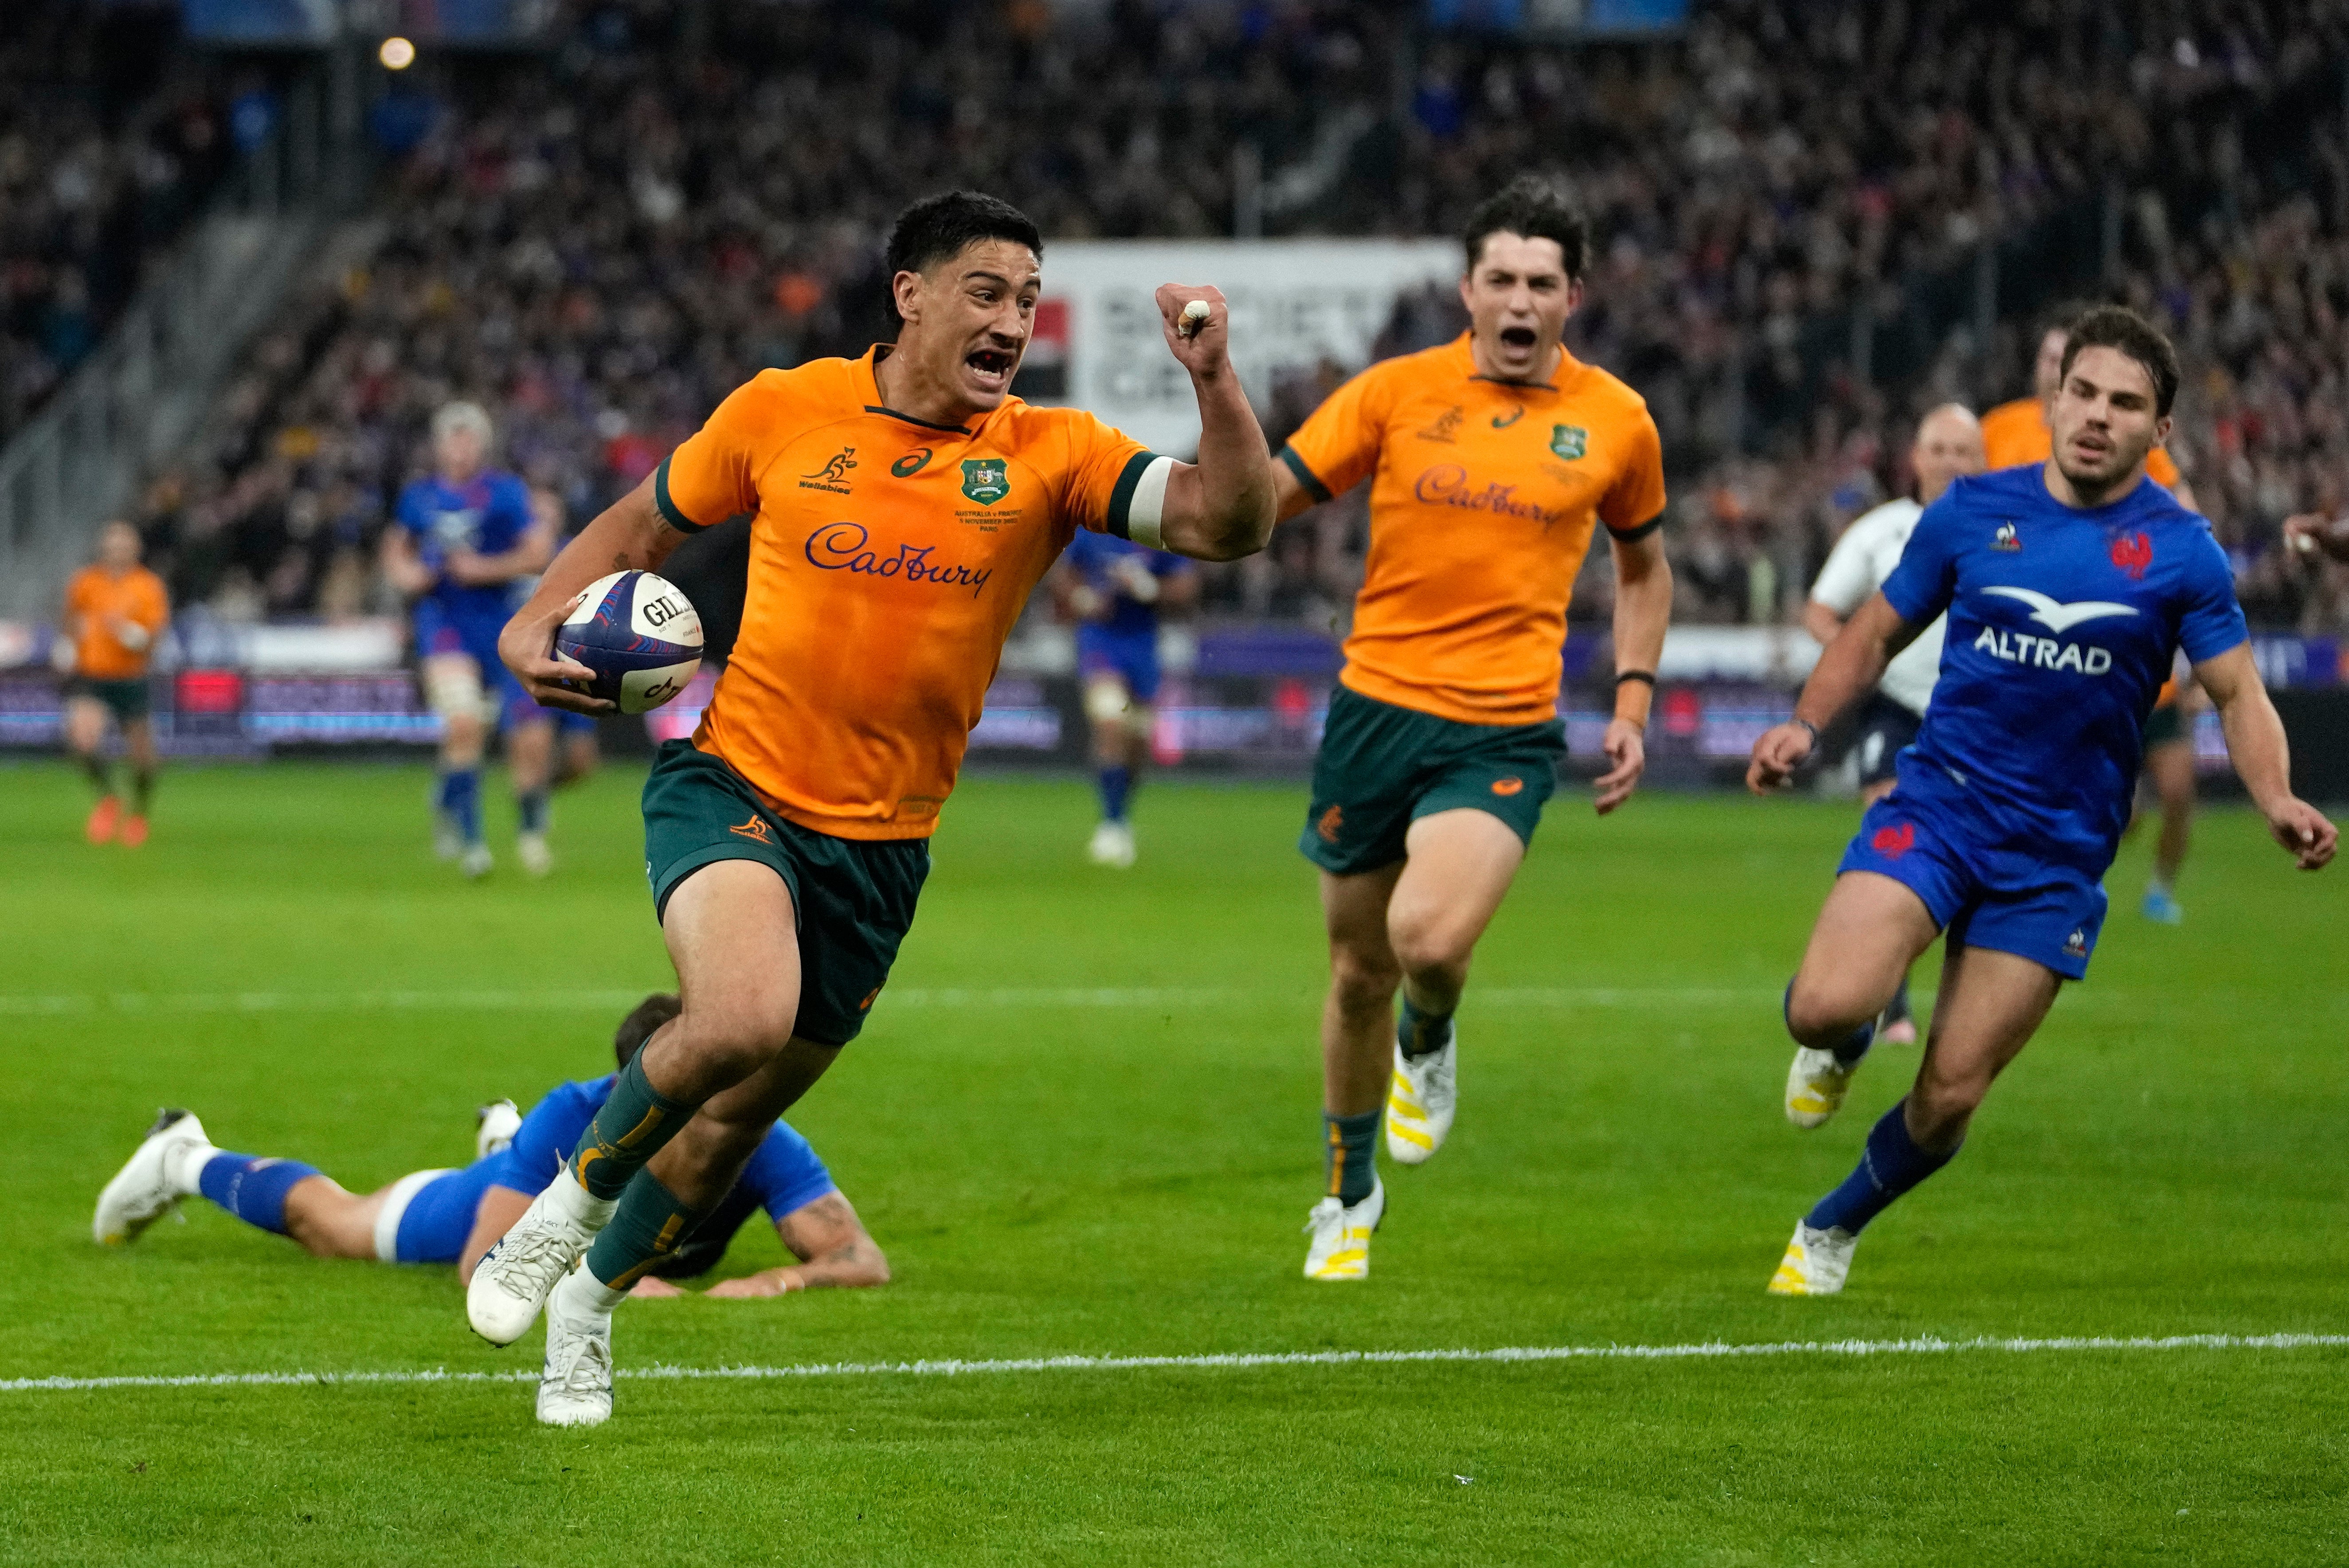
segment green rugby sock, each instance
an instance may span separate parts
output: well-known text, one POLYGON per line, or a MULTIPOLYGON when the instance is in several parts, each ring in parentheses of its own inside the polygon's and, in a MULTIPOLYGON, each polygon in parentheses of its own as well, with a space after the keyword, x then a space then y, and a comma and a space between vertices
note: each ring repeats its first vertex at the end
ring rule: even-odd
POLYGON ((1402 996, 1397 1031, 1398 1045, 1405 1057, 1413 1058, 1442 1049, 1451 1042, 1454 1031, 1452 1013, 1434 1014, 1422 1011, 1413 1006, 1407 993, 1402 996))
POLYGON ((1324 1191, 1350 1207, 1369 1195, 1375 1183, 1374 1140, 1382 1112, 1375 1109, 1356 1115, 1340 1117, 1324 1113, 1324 1138, 1328 1180, 1324 1191))
POLYGON ((102 797, 113 796, 116 792, 111 764, 102 757, 93 754, 83 757, 82 760, 85 770, 102 797))
POLYGON ((629 1183, 611 1218, 586 1253, 586 1270, 609 1290, 625 1290, 678 1247, 690 1235, 700 1213, 681 1203, 657 1179, 641 1171, 629 1183))
POLYGON ((665 1097, 653 1088, 644 1072, 641 1051, 616 1078, 607 1098, 576 1144, 569 1166, 589 1194, 599 1199, 616 1199, 631 1187, 631 1179, 691 1118, 695 1107, 665 1097))

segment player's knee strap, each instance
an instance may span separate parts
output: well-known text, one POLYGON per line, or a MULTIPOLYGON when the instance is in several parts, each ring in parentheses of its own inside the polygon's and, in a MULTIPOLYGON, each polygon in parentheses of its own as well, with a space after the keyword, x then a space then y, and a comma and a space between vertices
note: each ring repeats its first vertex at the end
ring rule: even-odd
POLYGON ((445 719, 459 717, 480 717, 484 711, 485 695, 480 671, 470 660, 435 659, 427 662, 422 676, 428 705, 433 713, 445 719))
POLYGON ((1097 724, 1122 723, 1133 717, 1136 706, 1122 681, 1109 678, 1097 678, 1087 682, 1084 693, 1085 712, 1091 721, 1097 724))

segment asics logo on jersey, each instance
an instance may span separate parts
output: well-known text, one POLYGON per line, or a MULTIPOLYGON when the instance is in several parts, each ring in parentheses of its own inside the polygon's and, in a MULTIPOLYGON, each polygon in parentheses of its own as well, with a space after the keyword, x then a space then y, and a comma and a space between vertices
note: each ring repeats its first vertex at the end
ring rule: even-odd
POLYGON ((1414 495, 1421 502, 1441 504, 1534 521, 1547 529, 1568 517, 1566 511, 1543 507, 1535 502, 1516 499, 1517 486, 1489 482, 1475 490, 1465 469, 1456 464, 1440 464, 1425 469, 1414 482, 1414 495))
POLYGON ((975 599, 993 575, 991 568, 933 562, 936 547, 900 543, 893 555, 868 549, 869 531, 858 523, 844 521, 823 526, 811 535, 804 548, 806 559, 819 570, 837 571, 948 588, 968 587, 975 599))
POLYGON ((1982 589, 1985 593, 2014 599, 2032 607, 2031 619, 2059 634, 2088 620, 2118 615, 2134 616, 2138 613, 2132 605, 2103 601, 2085 601, 2065 603, 2033 590, 2018 587, 1992 586, 1982 589))

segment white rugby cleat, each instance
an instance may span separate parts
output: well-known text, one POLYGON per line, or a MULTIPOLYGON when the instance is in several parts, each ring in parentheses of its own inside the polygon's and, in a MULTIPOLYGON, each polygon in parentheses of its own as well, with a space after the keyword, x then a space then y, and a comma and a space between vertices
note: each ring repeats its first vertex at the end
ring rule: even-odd
POLYGON ((1819 1231, 1799 1221, 1782 1260, 1766 1288, 1769 1294, 1812 1296, 1837 1294, 1843 1288, 1857 1236, 1837 1226, 1819 1231))
POLYGON ((469 1285, 466 1300, 468 1321, 475 1332, 493 1346, 508 1346, 526 1332, 556 1285, 582 1258, 616 1205, 616 1200, 599 1200, 589 1195, 572 1173, 567 1161, 557 1176, 482 1258, 469 1285))
POLYGON ((508 1148, 521 1125, 523 1119, 514 1101, 505 1099, 479 1107, 477 1113, 476 1160, 485 1159, 508 1148))
POLYGON ((197 1191, 194 1172, 201 1171, 201 1160, 215 1152, 199 1119, 190 1110, 163 1109, 131 1157, 102 1190, 96 1205, 92 1227, 94 1239, 100 1244, 119 1245, 129 1243, 176 1205, 180 1199, 197 1191))
POLYGON ((571 1292, 557 1291, 548 1299, 545 1359, 536 1399, 536 1418, 543 1424, 574 1427, 598 1425, 609 1418, 613 1404, 612 1315, 574 1301, 571 1292))
POLYGON ((1367 1277, 1369 1240, 1382 1221, 1384 1205, 1383 1185, 1374 1178, 1373 1189, 1364 1199, 1349 1207, 1334 1195, 1323 1198, 1311 1211, 1304 1232, 1312 1237, 1303 1272, 1307 1279, 1329 1282, 1356 1281, 1367 1277))
POLYGON ((1832 1050, 1798 1046, 1789 1069, 1784 1104, 1785 1116, 1795 1126, 1808 1130, 1822 1126, 1839 1110, 1859 1063, 1843 1064, 1832 1050))
POLYGON ((1137 851, 1131 825, 1121 821, 1103 820, 1097 827, 1088 845, 1088 857, 1093 864, 1118 869, 1128 869, 1135 863, 1137 851))
POLYGON ((517 835, 516 843, 517 860, 525 873, 534 878, 545 877, 553 869, 554 858, 543 833, 523 832, 517 835))
POLYGON ((492 852, 485 844, 473 844, 463 849, 459 862, 460 871, 467 878, 478 880, 489 874, 493 868, 494 860, 492 852))
POLYGON ((1387 1151, 1397 1161, 1410 1166, 1425 1162, 1442 1146, 1454 1121, 1456 1107, 1456 1048, 1458 1041, 1456 1026, 1453 1039, 1439 1050, 1411 1058, 1396 1047, 1393 1070, 1383 1124, 1387 1151))

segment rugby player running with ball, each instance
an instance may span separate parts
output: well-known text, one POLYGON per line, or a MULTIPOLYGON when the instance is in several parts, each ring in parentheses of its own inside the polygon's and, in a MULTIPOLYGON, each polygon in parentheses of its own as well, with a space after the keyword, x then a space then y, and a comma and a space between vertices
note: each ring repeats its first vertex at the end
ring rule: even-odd
POLYGON ((1263 548, 1275 521, 1268 447, 1227 356, 1227 314, 1216 289, 1167 285, 1156 291, 1168 348, 1191 377, 1203 422, 1195 466, 1153 454, 1082 410, 1031 407, 1009 394, 1032 332, 1043 245, 1033 222, 999 199, 961 191, 916 201, 895 222, 886 259, 898 339, 859 356, 763 372, 726 398, 702 428, 566 547, 501 638, 502 657, 536 699, 586 713, 609 707, 579 693, 590 672, 553 652, 555 626, 588 583, 612 571, 657 568, 688 533, 754 513, 741 633, 695 738, 661 747, 643 793, 648 876, 683 1005, 620 1076, 562 1172, 481 1262, 468 1292, 471 1324, 495 1345, 519 1338, 544 1305, 549 1325, 537 1416, 550 1424, 595 1424, 611 1412, 611 1312, 727 1191, 765 1133, 859 1033, 913 918, 934 830, 1008 634, 1032 591, 1080 527, 1202 559, 1233 559, 1263 548))

